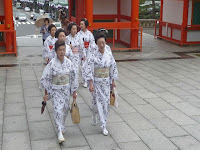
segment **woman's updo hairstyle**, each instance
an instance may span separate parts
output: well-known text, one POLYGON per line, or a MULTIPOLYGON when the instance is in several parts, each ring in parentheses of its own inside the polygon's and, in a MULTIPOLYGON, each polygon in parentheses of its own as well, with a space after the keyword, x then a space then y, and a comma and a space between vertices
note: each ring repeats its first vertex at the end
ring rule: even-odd
POLYGON ((55 34, 55 38, 59 38, 58 37, 61 32, 65 32, 64 33, 66 37, 67 35, 66 31, 62 29, 58 29, 55 34))
POLYGON ((65 46, 65 41, 57 40, 55 44, 55 51, 57 51, 60 46, 65 46))
POLYGON ((68 32, 69 30, 69 33, 74 25, 77 26, 77 24, 73 22, 69 24, 67 28, 68 32))
POLYGON ((81 21, 83 21, 85 23, 86 29, 89 25, 89 23, 87 19, 86 18, 82 18, 81 21))
POLYGON ((53 24, 52 24, 48 27, 48 31, 51 32, 51 30, 54 26, 55 28, 57 27, 53 24))
POLYGON ((107 40, 106 35, 104 33, 100 32, 96 34, 95 39, 95 43, 97 44, 98 39, 103 38, 105 39, 105 42, 107 40))

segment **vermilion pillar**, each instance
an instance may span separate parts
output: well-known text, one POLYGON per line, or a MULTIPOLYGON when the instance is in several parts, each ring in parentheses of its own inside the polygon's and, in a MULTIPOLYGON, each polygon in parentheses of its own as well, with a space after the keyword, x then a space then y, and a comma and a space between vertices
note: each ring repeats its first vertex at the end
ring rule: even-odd
POLYGON ((91 27, 93 23, 93 0, 86 0, 85 3, 85 12, 86 10, 85 15, 89 22, 89 27, 91 27))
MULTIPOLYGON (((163 20, 163 0, 161 0, 161 4, 160 13, 160 22, 164 21, 163 20)), ((159 36, 162 36, 162 27, 163 26, 159 25, 159 36)))
MULTIPOLYGON (((132 6, 131 13, 131 23, 132 21, 131 27, 134 28, 138 28, 139 26, 139 0, 131 0, 132 4, 131 2, 132 6)), ((138 29, 132 29, 131 32, 131 48, 137 48, 138 46, 138 29)))
POLYGON ((183 17, 182 30, 181 45, 187 41, 187 30, 186 30, 188 22, 188 12, 189 4, 189 0, 184 0, 183 13, 183 17))
MULTIPOLYGON (((14 30, 13 19, 13 13, 12 4, 12 0, 4 0, 4 6, 5 22, 5 30, 14 30)), ((10 52, 13 50, 13 44, 12 44, 14 39, 13 38, 13 33, 11 32, 9 33, 8 31, 6 34, 6 48, 7 50, 5 51, 10 52)))
MULTIPOLYGON (((121 0, 117 0, 117 14, 118 18, 117 16, 117 22, 118 22, 122 21, 120 20, 121 16, 121 0)), ((117 33, 117 40, 119 43, 120 39, 120 31, 118 28, 117 33)))

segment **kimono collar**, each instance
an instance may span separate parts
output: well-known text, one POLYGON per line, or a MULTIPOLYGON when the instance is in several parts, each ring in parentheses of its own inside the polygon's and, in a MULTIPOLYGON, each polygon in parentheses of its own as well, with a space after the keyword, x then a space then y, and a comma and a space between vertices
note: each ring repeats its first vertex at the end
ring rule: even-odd
POLYGON ((76 38, 77 36, 77 35, 76 33, 74 37, 71 35, 71 32, 69 35, 71 38, 76 38))
POLYGON ((66 60, 66 57, 64 57, 63 62, 62 64, 57 56, 56 57, 56 61, 60 63, 62 66, 65 62, 66 60))
POLYGON ((88 31, 88 30, 87 28, 85 32, 82 30, 81 31, 82 33, 87 33, 88 31))
POLYGON ((55 37, 52 37, 50 34, 51 39, 55 39, 55 37))
POLYGON ((106 45, 105 48, 103 55, 99 50, 99 47, 97 50, 97 56, 101 56, 102 58, 106 53, 107 55, 108 50, 106 49, 106 45))

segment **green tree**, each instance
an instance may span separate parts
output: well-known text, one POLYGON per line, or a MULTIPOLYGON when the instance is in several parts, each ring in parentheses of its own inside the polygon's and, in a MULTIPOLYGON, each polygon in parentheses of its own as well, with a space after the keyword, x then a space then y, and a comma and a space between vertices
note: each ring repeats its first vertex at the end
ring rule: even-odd
POLYGON ((139 18, 142 19, 158 19, 160 15, 159 13, 160 11, 160 7, 158 3, 155 2, 160 0, 141 0, 139 1, 140 3, 139 14, 139 18), (145 2, 146 2, 149 1, 152 3, 150 4, 142 5, 145 4, 145 2))

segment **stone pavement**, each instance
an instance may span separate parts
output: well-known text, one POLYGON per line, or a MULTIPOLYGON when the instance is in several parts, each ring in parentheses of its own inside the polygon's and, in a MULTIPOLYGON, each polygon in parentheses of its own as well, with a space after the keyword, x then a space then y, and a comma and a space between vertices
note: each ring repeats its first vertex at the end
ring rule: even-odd
MULTIPOLYGON (((160 40, 154 39, 146 34, 144 41, 150 41, 144 47, 143 53, 135 53, 131 52, 133 59, 146 59, 146 61, 140 61, 118 62, 119 78, 117 82, 117 88, 119 95, 119 109, 111 108, 108 121, 108 130, 110 134, 106 137, 102 135, 99 125, 93 127, 91 116, 91 95, 88 90, 80 86, 78 90, 78 102, 80 109, 81 119, 81 123, 77 125, 72 124, 69 113, 66 123, 65 143, 60 146, 57 142, 57 138, 54 126, 52 105, 49 100, 43 116, 40 112, 43 91, 39 89, 39 82, 43 69, 41 54, 42 48, 41 39, 18 39, 18 46, 19 53, 18 57, 8 56, 0 56, 0 150, 120 150, 200 150, 200 69, 199 67, 200 61, 199 57, 187 59, 153 60, 156 58, 170 58, 175 56, 174 52, 181 52, 198 51, 200 46, 189 46, 181 48, 179 46, 160 40)), ((123 59, 127 58, 130 52, 126 52, 120 53, 115 52, 116 59, 123 59)))

